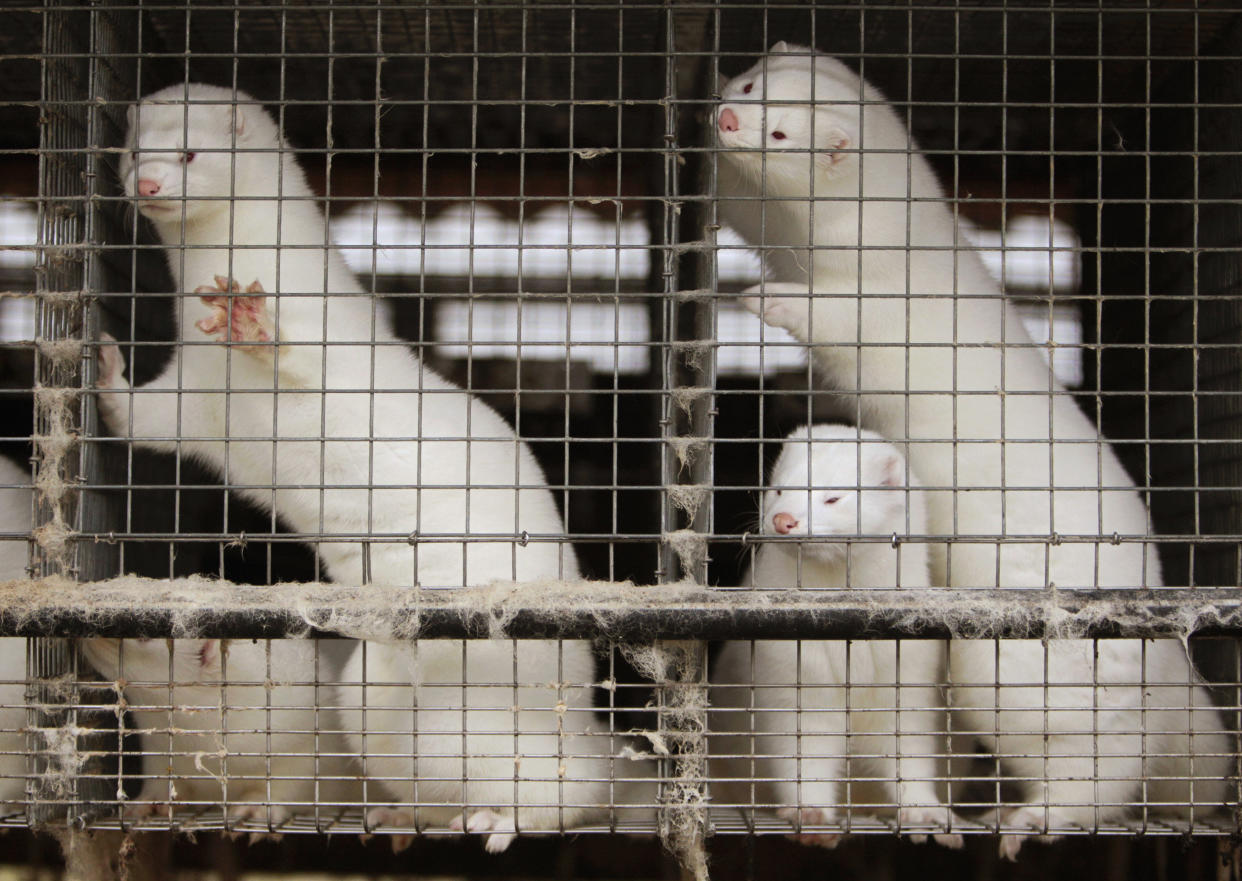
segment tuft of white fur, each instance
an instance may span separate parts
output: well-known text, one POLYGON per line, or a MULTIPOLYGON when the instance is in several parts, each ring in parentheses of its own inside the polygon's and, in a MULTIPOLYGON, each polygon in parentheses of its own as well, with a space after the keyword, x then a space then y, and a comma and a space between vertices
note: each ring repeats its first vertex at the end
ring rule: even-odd
MULTIPOLYGON (((943 801, 946 761, 944 698, 938 686, 945 674, 945 643, 925 640, 793 641, 729 641, 721 652, 712 680, 712 729, 734 735, 718 739, 712 778, 727 781, 715 787, 717 798, 735 804, 776 804, 780 813, 802 826, 842 821, 840 806, 866 804, 867 781, 880 789, 879 803, 896 807, 899 824, 917 839, 927 837, 909 827, 949 828, 955 818, 943 801), (752 790, 748 777, 764 780, 752 790)), ((924 589, 929 586, 927 550, 924 542, 892 540, 926 534, 923 495, 900 452, 876 433, 838 425, 813 425, 795 430, 786 440, 764 493, 760 526, 764 536, 785 535, 798 541, 762 543, 743 585, 760 589, 924 589)), ((835 835, 802 835, 804 842, 832 846, 835 835)), ((960 834, 935 833, 937 842, 960 848, 960 834)))
MULTIPOLYGON (((838 61, 808 48, 779 44, 753 68, 726 84, 717 114, 720 215, 762 251, 771 280, 752 289, 745 305, 806 343, 826 383, 856 398, 859 423, 902 445, 925 485, 931 531, 967 540, 931 546, 932 583, 956 587, 1046 588, 1149 587, 1162 584, 1156 549, 1140 540, 1149 532, 1146 506, 1114 453, 1054 376, 975 252, 963 246, 950 202, 902 121, 881 93, 838 61), (719 126, 726 110, 737 117, 734 132, 719 126)), ((1049 642, 1046 681, 1040 642, 954 642, 949 656, 955 729, 977 732, 1012 774, 1037 778, 1024 786, 1026 803, 1000 819, 1029 820, 1033 809, 1044 823, 1093 825, 1120 816, 1136 801, 1160 812, 1150 785, 1144 799, 1137 781, 1154 768, 1193 784, 1199 814, 1222 802, 1230 745, 1219 716, 1178 642, 1103 641, 1096 662, 1090 642, 1049 642), (1041 688, 1044 683, 1108 683, 1108 688, 1041 688), (995 682, 1034 682, 1033 688, 1001 688, 998 707, 995 682), (1141 688, 1143 682, 1182 683, 1181 688, 1141 688), (1094 699, 1106 701, 1109 713, 1092 713, 1094 699)), ((1189 800, 1189 784, 1180 783, 1167 788, 1189 800)), ((1001 844, 1006 856, 1017 852, 1016 838, 1001 844)), ((1174 804, 1163 811, 1185 817, 1190 811, 1174 804)))
MULTIPOLYGON (((561 540, 565 529, 534 455, 497 413, 423 364, 393 332, 386 315, 361 288, 330 241, 324 215, 270 115, 246 94, 192 84, 157 92, 133 108, 127 144, 134 151, 121 168, 126 193, 155 224, 181 292, 179 353, 158 379, 130 394, 115 354, 103 356, 100 404, 110 428, 145 445, 192 454, 226 477, 229 487, 277 513, 298 533, 357 536, 357 540, 324 540, 313 545, 333 581, 362 584, 367 553, 371 583, 422 588, 452 588, 503 580, 576 579, 580 575, 572 548, 561 540), (263 286, 276 345, 210 344, 195 324, 213 313, 191 293, 218 275, 263 286), (157 181, 169 207, 139 197, 140 180, 157 181)), ((364 762, 368 804, 402 804, 373 813, 373 819, 422 826, 480 812, 479 832, 494 814, 491 849, 507 847, 512 829, 573 827, 608 803, 609 758, 617 751, 590 708, 594 665, 587 643, 424 640, 414 644, 368 641, 336 672, 338 702, 348 710, 366 704, 365 733, 350 725, 349 743, 364 762), (415 803, 439 803, 443 807, 415 810, 415 803)))

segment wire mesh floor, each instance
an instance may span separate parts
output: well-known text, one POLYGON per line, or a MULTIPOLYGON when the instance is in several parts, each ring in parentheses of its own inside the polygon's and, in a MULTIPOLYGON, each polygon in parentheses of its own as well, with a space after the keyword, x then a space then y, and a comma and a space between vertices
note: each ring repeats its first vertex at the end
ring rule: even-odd
MULTIPOLYGON (((899 824, 895 819, 858 815, 833 823, 804 823, 797 829, 791 822, 768 813, 758 813, 731 807, 712 807, 708 812, 710 835, 869 835, 932 834, 949 831, 966 835, 1020 834, 1091 835, 1228 836, 1236 834, 1235 825, 1225 812, 1193 821, 1153 817, 1103 822, 1092 828, 1076 825, 1061 825, 1043 829, 975 820, 955 821, 951 830, 932 824, 899 824)), ((229 819, 220 807, 177 807, 171 815, 156 815, 135 820, 110 816, 96 817, 88 822, 89 829, 108 830, 198 832, 226 832, 239 835, 257 834, 417 835, 429 838, 449 838, 479 834, 431 826, 421 829, 399 824, 367 824, 364 811, 358 809, 325 807, 313 813, 302 813, 272 827, 263 821, 229 819)), ((581 825, 563 831, 543 829, 522 830, 522 836, 554 836, 564 834, 604 834, 657 835, 660 829, 654 820, 620 820, 581 825)), ((0 815, 0 828, 28 828, 24 811, 0 815)))

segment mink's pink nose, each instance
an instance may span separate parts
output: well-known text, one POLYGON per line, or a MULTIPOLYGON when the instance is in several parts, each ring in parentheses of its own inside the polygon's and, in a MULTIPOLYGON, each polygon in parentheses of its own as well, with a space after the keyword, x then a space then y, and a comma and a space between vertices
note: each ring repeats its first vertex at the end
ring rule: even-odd
POLYGON ((158 182, 148 179, 140 179, 137 184, 138 194, 143 197, 151 197, 157 195, 160 191, 160 186, 158 182))
POLYGON ((718 127, 723 132, 734 132, 738 130, 739 126, 738 119, 734 111, 729 108, 723 108, 718 117, 718 127))
POLYGON ((788 513, 781 512, 774 515, 773 520, 774 527, 778 533, 783 535, 791 532, 798 524, 798 520, 788 513))

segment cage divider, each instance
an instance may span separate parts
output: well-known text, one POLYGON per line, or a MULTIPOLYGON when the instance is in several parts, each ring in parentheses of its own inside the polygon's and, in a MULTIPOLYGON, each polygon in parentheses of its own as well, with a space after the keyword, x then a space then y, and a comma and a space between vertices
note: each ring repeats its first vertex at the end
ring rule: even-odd
MULTIPOLYGON (((76 446, 84 415, 93 416, 93 399, 80 396, 85 299, 95 278, 89 269, 97 259, 91 251, 98 213, 97 188, 105 171, 98 144, 98 108, 90 104, 96 82, 90 55, 108 33, 95 14, 85 18, 73 3, 51 3, 44 19, 44 49, 57 54, 42 60, 44 122, 40 142, 40 261, 36 268, 37 283, 35 369, 35 571, 43 576, 96 577, 101 573, 83 558, 73 533, 96 525, 89 509, 79 504, 79 476, 93 467, 91 448, 76 446)), ((71 641, 61 636, 49 636, 28 647, 30 784, 29 819, 32 825, 51 821, 78 822, 88 801, 106 787, 91 778, 87 756, 80 751, 85 721, 81 717, 76 658, 71 641)))

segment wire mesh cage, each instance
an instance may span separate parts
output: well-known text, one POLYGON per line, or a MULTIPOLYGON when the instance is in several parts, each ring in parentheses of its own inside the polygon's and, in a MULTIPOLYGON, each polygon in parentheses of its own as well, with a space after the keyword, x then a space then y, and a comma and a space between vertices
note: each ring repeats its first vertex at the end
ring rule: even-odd
MULTIPOLYGON (((908 843, 934 840, 933 872, 960 875, 987 853, 1053 872, 1060 856, 1183 839, 1197 846, 1161 857, 1189 878, 1237 863, 1240 527, 1237 516, 1239 12, 1225 5, 1049 8, 1045 5, 680 3, 624 4, 57 2, 6 8, 0 111, 0 321, 5 417, 0 485, 0 790, 6 827, 56 830, 72 870, 88 834, 129 860, 141 832, 376 835, 397 850, 459 839, 526 870, 579 833, 615 876, 629 832, 666 846, 667 864, 621 870, 633 876, 768 877, 774 857, 789 868, 924 866, 908 843)), ((1106 875, 1134 868, 1111 850, 1106 875)))

